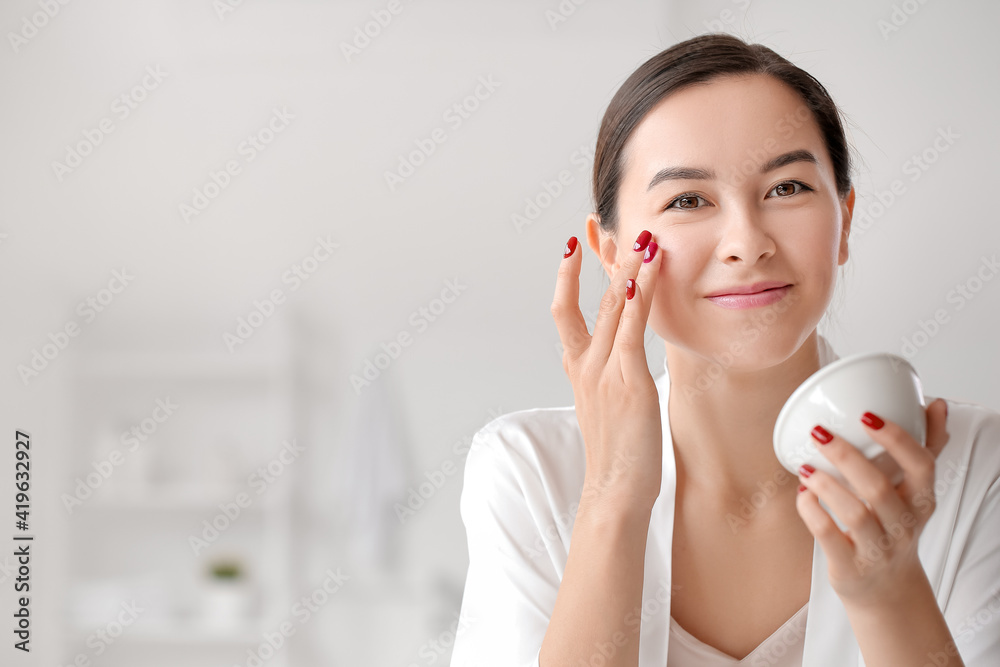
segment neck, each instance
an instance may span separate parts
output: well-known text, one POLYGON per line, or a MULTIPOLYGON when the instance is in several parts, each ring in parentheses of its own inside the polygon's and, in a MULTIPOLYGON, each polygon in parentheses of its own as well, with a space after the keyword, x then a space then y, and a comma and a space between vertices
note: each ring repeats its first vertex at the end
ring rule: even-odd
POLYGON ((667 344, 667 361, 670 377, 669 420, 677 470, 677 492, 725 507, 731 507, 761 491, 763 483, 776 482, 776 494, 794 496, 799 482, 794 474, 784 470, 773 451, 773 429, 779 412, 791 393, 807 378, 820 368, 816 330, 792 356, 777 365, 749 371, 731 368, 720 368, 717 363, 667 344))

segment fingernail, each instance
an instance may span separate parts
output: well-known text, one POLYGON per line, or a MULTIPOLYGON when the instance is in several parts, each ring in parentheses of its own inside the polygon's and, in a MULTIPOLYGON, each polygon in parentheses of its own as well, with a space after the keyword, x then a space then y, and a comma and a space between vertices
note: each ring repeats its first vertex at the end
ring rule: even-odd
POLYGON ((647 230, 643 230, 640 234, 637 239, 633 248, 634 251, 640 251, 645 249, 649 243, 652 237, 652 233, 647 230))
POLYGON ((811 474, 815 472, 815 468, 809 464, 804 464, 799 467, 799 472, 803 477, 808 478, 811 474))
POLYGON ((861 421, 866 425, 873 429, 880 429, 885 425, 882 419, 870 412, 866 412, 861 416, 861 421))
POLYGON ((834 437, 825 429, 821 426, 818 425, 814 427, 811 433, 812 437, 818 441, 822 444, 826 444, 830 442, 834 437))
POLYGON ((654 257, 656 253, 658 246, 655 242, 650 242, 646 250, 643 262, 646 263, 650 262, 654 257))
POLYGON ((633 279, 628 279, 626 282, 626 298, 630 300, 634 297, 635 289, 635 284, 633 279))
POLYGON ((575 250, 578 244, 578 238, 572 235, 566 244, 564 252, 564 258, 571 256, 575 250))
POLYGON ((804 485, 799 485, 798 490, 798 492, 802 492, 806 490, 807 487, 804 485))

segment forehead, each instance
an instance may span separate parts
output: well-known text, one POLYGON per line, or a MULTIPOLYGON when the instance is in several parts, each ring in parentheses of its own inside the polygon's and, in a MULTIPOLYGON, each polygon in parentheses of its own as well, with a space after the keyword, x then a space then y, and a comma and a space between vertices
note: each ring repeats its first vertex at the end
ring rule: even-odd
POLYGON ((726 181, 738 174, 756 173, 758 166, 770 158, 790 150, 802 148, 812 151, 822 162, 828 159, 819 127, 800 96, 794 90, 770 75, 729 76, 686 87, 659 101, 635 128, 625 147, 626 165, 625 181, 635 186, 641 182, 643 192, 651 176, 666 166, 688 166, 714 170, 726 181))

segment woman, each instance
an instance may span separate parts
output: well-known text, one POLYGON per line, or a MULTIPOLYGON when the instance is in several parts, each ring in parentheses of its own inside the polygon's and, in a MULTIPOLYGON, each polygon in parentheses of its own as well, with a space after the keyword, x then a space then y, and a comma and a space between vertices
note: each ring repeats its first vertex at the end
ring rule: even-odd
POLYGON ((611 278, 591 336, 579 310, 578 283, 582 253, 574 236, 566 245, 552 306, 575 399, 574 407, 519 411, 494 420, 477 434, 466 464, 461 511, 468 535, 470 564, 451 667, 494 666, 825 665, 995 667, 1000 660, 1000 413, 976 404, 926 397, 926 448, 889 420, 866 414, 867 431, 898 461, 906 476, 896 487, 855 448, 819 424, 812 433, 821 451, 860 492, 854 493, 820 470, 800 469, 798 479, 784 471, 773 452, 772 433, 778 412, 795 388, 822 366, 839 358, 816 328, 832 297, 838 267, 846 263, 854 197, 848 149, 837 109, 821 83, 772 51, 727 35, 704 35, 673 46, 643 64, 613 97, 599 130, 594 163, 595 212, 587 218, 587 240, 611 278), (653 380, 642 343, 647 322, 666 342, 665 373, 653 380), (841 532, 821 501, 848 527, 841 532))

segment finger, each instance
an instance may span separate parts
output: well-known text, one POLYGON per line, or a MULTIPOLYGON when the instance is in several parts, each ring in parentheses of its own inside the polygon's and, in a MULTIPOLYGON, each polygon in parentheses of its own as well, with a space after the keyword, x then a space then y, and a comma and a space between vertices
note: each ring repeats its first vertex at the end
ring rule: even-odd
POLYGON ((898 486, 906 502, 912 504, 914 494, 934 485, 935 456, 914 439, 908 432, 895 422, 867 411, 862 418, 862 425, 871 438, 884 449, 898 464, 904 472, 904 481, 898 486), (870 418, 869 424, 864 422, 870 418))
POLYGON ((936 459, 950 439, 950 435, 947 430, 948 402, 942 398, 938 398, 926 408, 926 448, 936 459))
POLYGON ((611 279, 611 283, 601 302, 592 338, 590 355, 598 365, 605 365, 611 353, 620 323, 622 310, 626 299, 626 282, 630 279, 635 280, 642 262, 646 248, 652 237, 649 231, 643 230, 631 249, 619 250, 619 255, 622 259, 620 268, 611 279))
POLYGON ((564 256, 559 266, 554 297, 551 307, 551 312, 556 325, 564 352, 564 362, 567 355, 572 360, 577 359, 589 346, 591 338, 588 332, 586 323, 579 306, 579 279, 583 253, 577 238, 574 236, 569 239, 564 249, 564 256))
POLYGON ((829 562, 849 562, 854 556, 854 546, 849 538, 842 532, 828 512, 820 505, 818 496, 807 488, 799 492, 796 501, 796 507, 802 519, 806 526, 820 544, 829 562))
MULTIPOLYGON (((857 448, 847 440, 826 430, 819 424, 811 436, 818 443, 817 448, 843 476, 854 492, 842 486, 845 492, 870 506, 882 527, 898 522, 903 513, 907 511, 907 506, 896 487, 892 485, 891 480, 857 448), (833 436, 826 444, 827 436, 833 436)), ((857 511, 853 504, 843 504, 844 511, 857 511)), ((830 480, 837 481, 833 477, 826 475, 830 480)), ((833 509, 833 505, 827 505, 833 509)))
POLYGON ((627 299, 624 307, 620 326, 617 332, 614 347, 617 351, 623 379, 640 378, 649 375, 649 368, 644 346, 647 321, 655 292, 660 265, 664 254, 653 239, 644 251, 644 257, 636 278, 633 298, 627 299))
POLYGON ((863 500, 845 486, 836 478, 822 470, 818 470, 807 477, 800 475, 800 483, 817 496, 841 522, 847 529, 851 540, 856 544, 864 545, 870 542, 876 542, 885 532, 881 524, 863 500))

